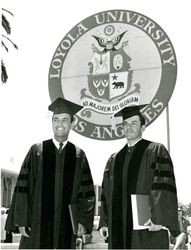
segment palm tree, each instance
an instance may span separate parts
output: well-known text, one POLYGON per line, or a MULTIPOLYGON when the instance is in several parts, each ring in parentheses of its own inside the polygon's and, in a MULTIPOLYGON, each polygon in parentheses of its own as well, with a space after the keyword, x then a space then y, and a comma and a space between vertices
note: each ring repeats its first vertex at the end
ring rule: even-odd
MULTIPOLYGON (((11 29, 10 24, 6 17, 3 13, 8 13, 8 14, 13 16, 13 14, 9 11, 3 8, 2 9, 2 25, 4 32, 5 30, 6 35, 4 35, 2 34, 1 46, 8 52, 9 52, 9 47, 10 43, 15 49, 18 49, 17 45, 8 37, 11 33, 11 29)), ((8 76, 6 66, 3 61, 3 59, 1 59, 1 79, 2 83, 6 83, 8 78, 8 76)))

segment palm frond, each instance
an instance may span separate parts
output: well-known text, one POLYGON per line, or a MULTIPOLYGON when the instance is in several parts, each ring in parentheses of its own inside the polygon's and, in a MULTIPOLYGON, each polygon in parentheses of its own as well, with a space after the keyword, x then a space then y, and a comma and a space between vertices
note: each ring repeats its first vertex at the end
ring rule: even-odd
POLYGON ((2 10, 8 13, 13 16, 13 13, 3 8, 2 9, 2 10))
MULTIPOLYGON (((18 46, 8 37, 4 35, 2 35, 1 45, 8 53, 9 51, 8 47, 9 49, 8 43, 10 43, 15 47, 13 48, 18 49, 18 46)), ((8 34, 6 35, 10 35, 11 33, 11 27, 9 22, 4 14, 2 14, 2 26, 5 31, 8 34)), ((8 79, 8 76, 6 67, 2 59, 1 60, 1 79, 2 83, 6 83, 8 79)), ((12 12, 9 11, 3 8, 2 9, 3 11, 8 13, 9 14, 13 16, 12 12)))
POLYGON ((7 52, 9 51, 8 48, 2 40, 1 43, 2 47, 4 47, 7 52))
POLYGON ((11 34, 11 28, 9 22, 4 15, 3 13, 2 16, 2 26, 6 32, 7 34, 11 34))
POLYGON ((1 60, 1 79, 2 83, 6 83, 8 79, 7 71, 5 66, 3 62, 3 60, 1 60))
POLYGON ((11 42, 13 41, 6 36, 4 35, 1 36, 5 38, 15 47, 13 48, 18 49, 18 46, 13 42, 11 42))

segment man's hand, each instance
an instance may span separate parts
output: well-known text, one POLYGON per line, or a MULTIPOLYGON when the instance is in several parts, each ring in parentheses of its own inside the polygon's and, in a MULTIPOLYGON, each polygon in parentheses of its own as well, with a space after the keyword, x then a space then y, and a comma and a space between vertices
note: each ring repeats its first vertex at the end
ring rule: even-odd
POLYGON ((148 230, 151 231, 159 231, 164 227, 161 225, 154 224, 150 219, 143 225, 148 226, 149 226, 148 230))
POLYGON ((80 237, 86 232, 86 230, 84 226, 82 224, 78 223, 78 227, 77 236, 80 237))
POLYGON ((100 230, 100 234, 101 236, 105 241, 108 237, 108 227, 101 227, 100 230))
MULTIPOLYGON (((19 226, 19 231, 22 236, 29 237, 29 236, 26 232, 26 227, 24 226, 20 227, 19 226)), ((31 231, 31 228, 28 227, 28 230, 31 231)))

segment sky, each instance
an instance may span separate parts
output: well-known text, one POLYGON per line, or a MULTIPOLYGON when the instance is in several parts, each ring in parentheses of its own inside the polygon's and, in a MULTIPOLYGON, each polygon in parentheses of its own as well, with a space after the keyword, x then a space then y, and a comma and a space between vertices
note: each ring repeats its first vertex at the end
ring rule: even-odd
MULTIPOLYGON (((23 160, 27 152, 32 144, 52 137, 51 115, 47 110, 50 100, 48 89, 48 72, 53 55, 58 45, 68 31, 85 18, 99 12, 112 9, 124 9, 138 12, 151 18, 163 28, 169 37, 174 47, 177 57, 178 71, 176 85, 172 96, 169 103, 170 125, 170 152, 174 165, 179 201, 188 204, 191 200, 191 194, 188 193, 191 188, 191 177, 190 150, 189 141, 191 141, 189 107, 190 109, 190 49, 191 39, 189 22, 190 10, 187 0, 178 1, 166 0, 155 1, 151 0, 131 0, 77 1, 72 0, 68 1, 59 0, 39 1, 35 0, 31 1, 19 0, 2 0, 2 7, 9 10, 14 13, 14 17, 8 16, 12 29, 11 39, 18 45, 19 49, 17 50, 11 48, 8 54, 2 50, 1 53, 7 66, 9 78, 7 83, 0 86, 0 112, 1 116, 0 131, 0 147, 1 153, 0 160, 1 168, 19 172, 23 160)), ((69 139, 74 143, 85 151, 90 165, 95 184, 101 185, 104 168, 107 160, 111 154, 119 150, 126 143, 125 139, 110 141, 98 141, 84 137, 71 131, 69 139)), ((144 138, 154 141, 163 143, 167 148, 166 115, 166 110, 145 130, 144 138)))

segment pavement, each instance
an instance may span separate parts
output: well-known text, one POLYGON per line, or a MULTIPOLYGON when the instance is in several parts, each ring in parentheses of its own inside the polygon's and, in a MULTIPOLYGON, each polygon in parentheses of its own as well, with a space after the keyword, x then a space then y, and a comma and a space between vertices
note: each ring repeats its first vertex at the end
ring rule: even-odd
POLYGON ((104 242, 104 241, 100 236, 100 235, 99 231, 95 230, 93 230, 92 237, 93 235, 92 243, 90 244, 84 245, 84 249, 108 249, 108 244, 104 242))
MULTIPOLYGON (((108 244, 104 242, 104 241, 100 236, 100 235, 99 231, 95 230, 93 230, 92 237, 93 235, 92 242, 89 244, 84 245, 84 249, 95 249, 93 250, 100 249, 108 249, 108 244)), ((18 249, 20 237, 20 235, 14 235, 13 238, 13 243, 1 243, 1 249, 18 249)))

